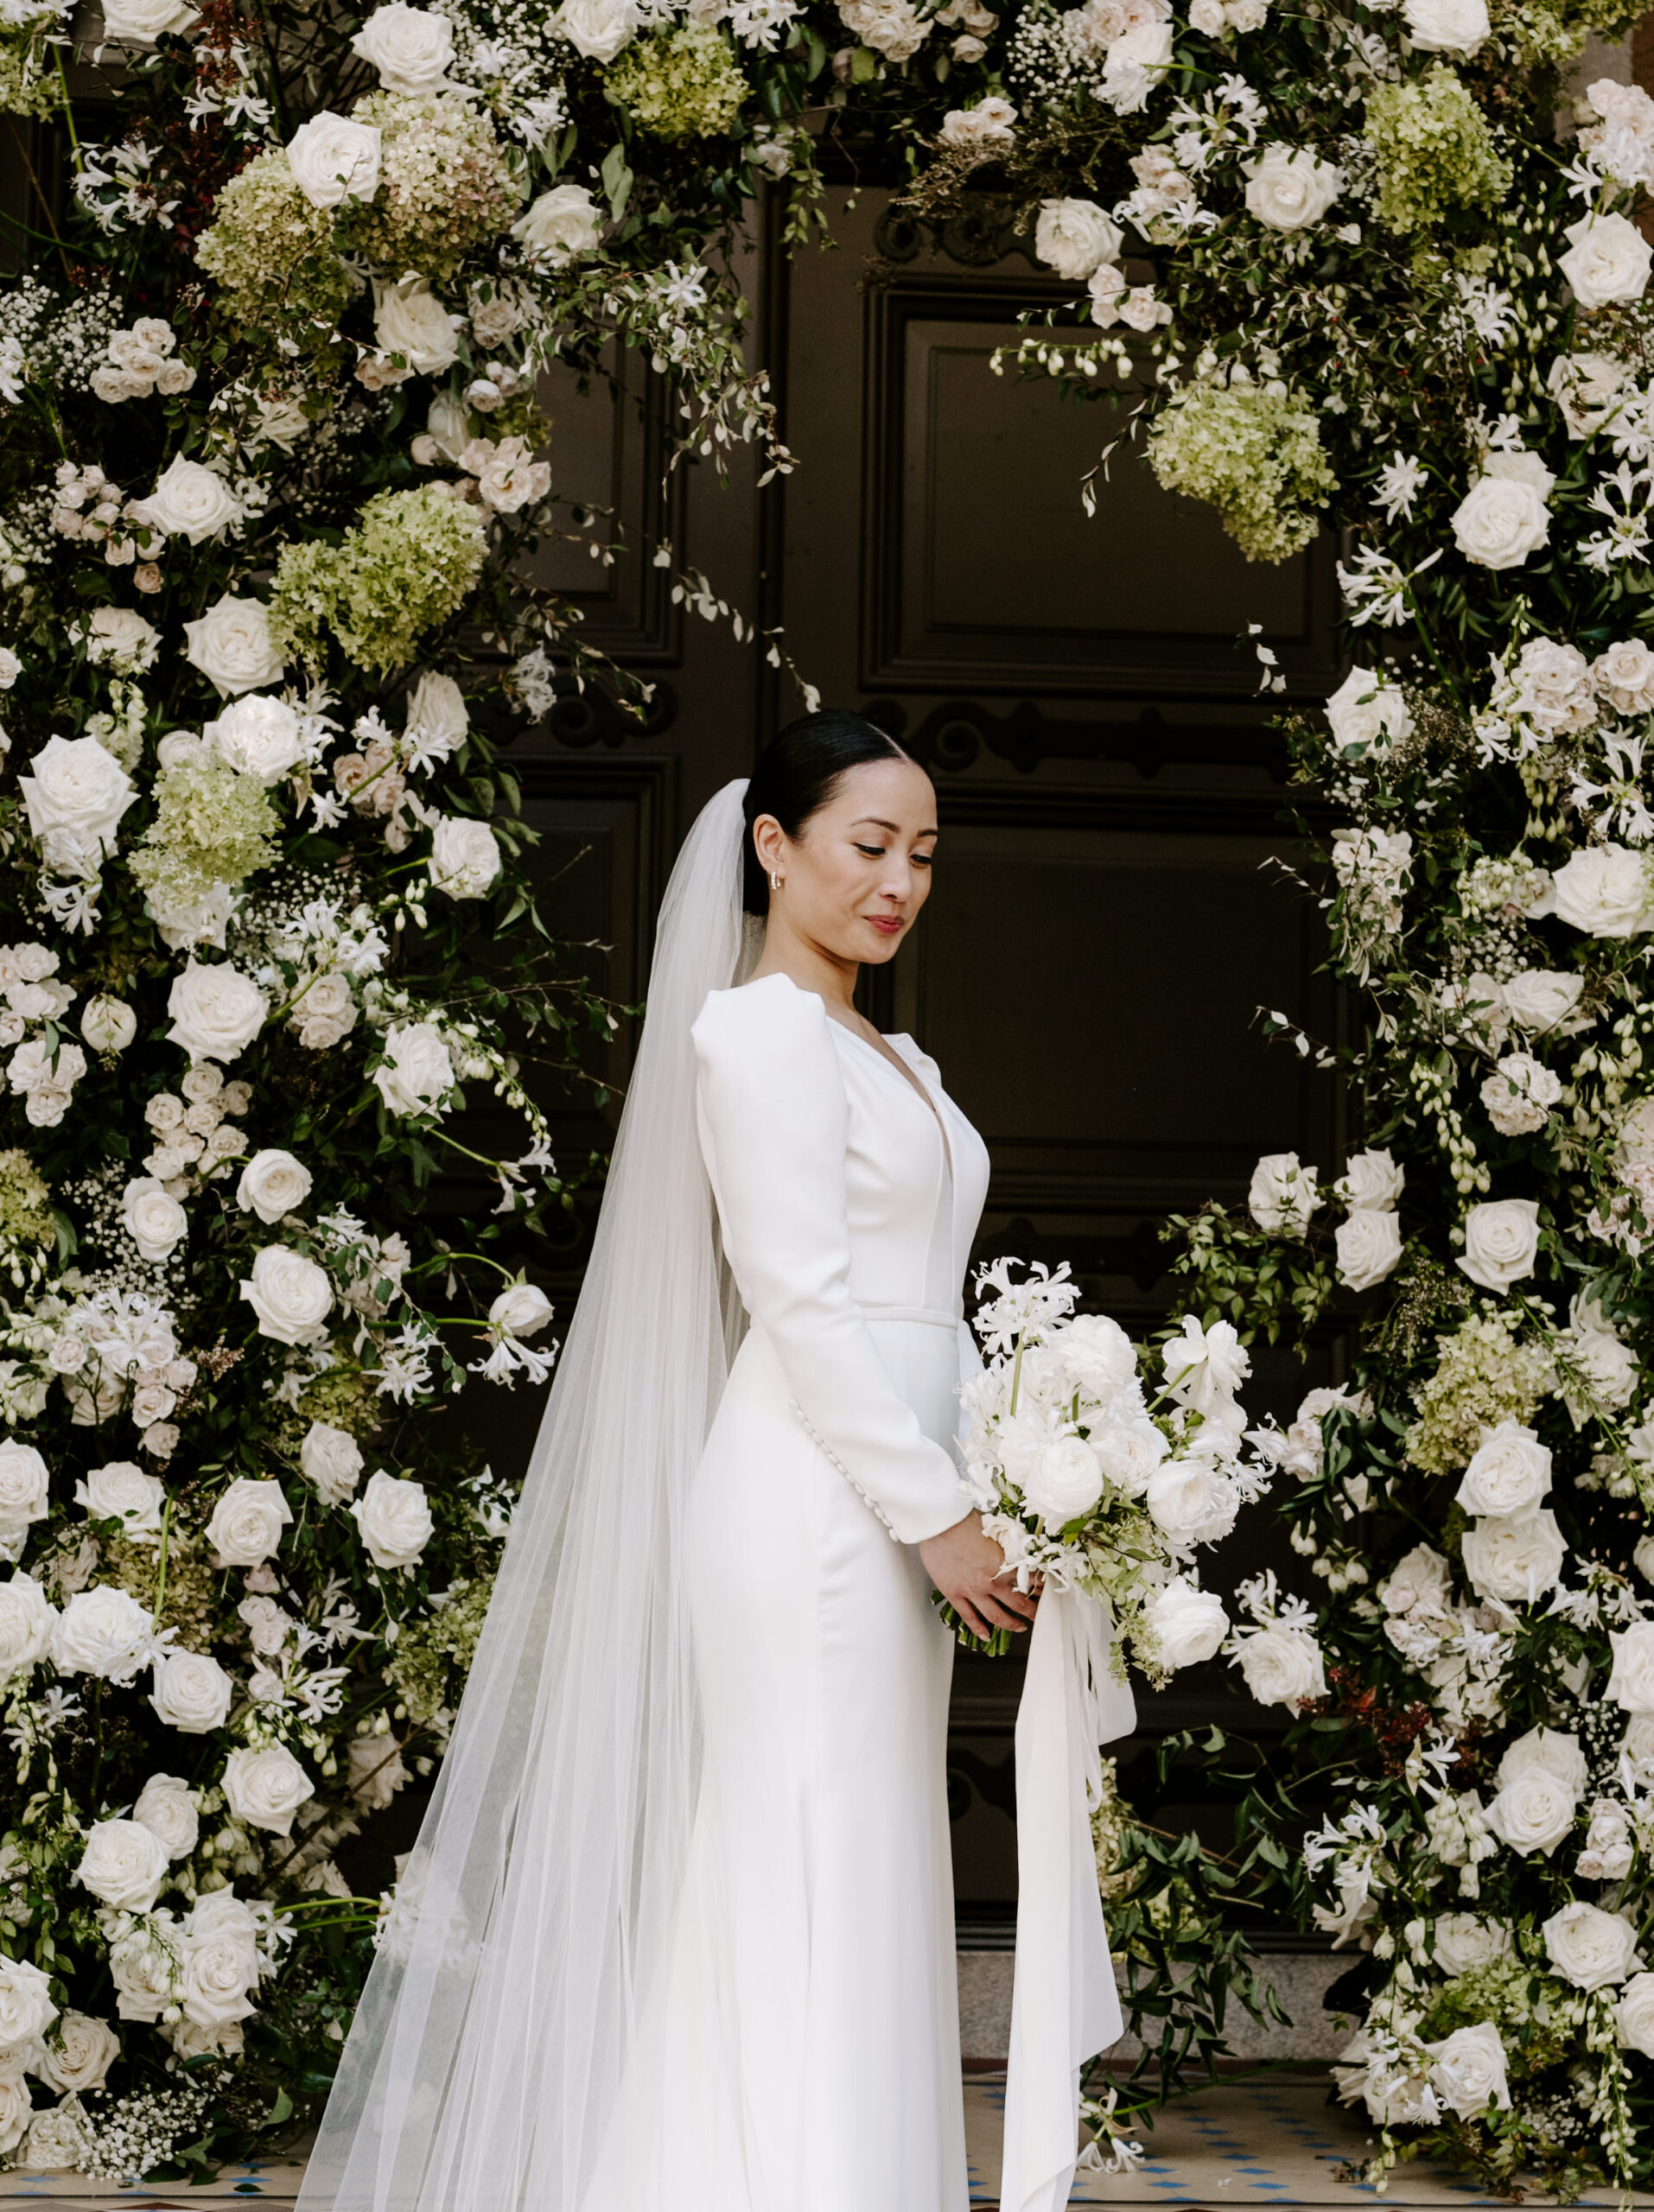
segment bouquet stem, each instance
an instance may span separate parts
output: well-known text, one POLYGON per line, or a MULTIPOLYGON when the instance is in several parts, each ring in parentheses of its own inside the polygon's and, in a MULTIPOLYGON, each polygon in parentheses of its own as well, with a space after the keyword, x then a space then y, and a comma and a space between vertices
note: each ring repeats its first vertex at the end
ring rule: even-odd
POLYGON ((1013 1631, 1004 1629, 996 1629, 986 1641, 970 1630, 953 1606, 939 1592, 932 1590, 931 1602, 941 1618, 953 1631, 957 1643, 966 1649, 995 1658, 1005 1656, 1012 1649, 1013 1631))

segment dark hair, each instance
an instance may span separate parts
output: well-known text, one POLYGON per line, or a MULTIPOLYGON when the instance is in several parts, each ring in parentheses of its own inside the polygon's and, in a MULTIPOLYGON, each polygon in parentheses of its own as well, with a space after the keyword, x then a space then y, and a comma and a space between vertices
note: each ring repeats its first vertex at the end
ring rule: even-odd
POLYGON ((893 737, 862 717, 844 709, 824 709, 799 717, 778 734, 762 754, 748 784, 743 806, 746 835, 743 872, 743 908, 748 914, 767 916, 771 898, 767 872, 758 857, 752 835, 753 826, 760 815, 774 817, 788 837, 796 839, 810 819, 830 801, 841 778, 852 767, 889 759, 912 759, 893 737))

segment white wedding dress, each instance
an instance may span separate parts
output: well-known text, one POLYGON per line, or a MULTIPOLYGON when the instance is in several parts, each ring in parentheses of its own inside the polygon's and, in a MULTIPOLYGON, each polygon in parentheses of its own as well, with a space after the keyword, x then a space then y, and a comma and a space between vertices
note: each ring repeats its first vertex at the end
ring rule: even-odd
POLYGON ((587 2212, 963 2212, 967 2202, 945 1751, 952 1646, 914 1547, 968 1510, 952 1456, 962 1365, 976 1358, 962 1312, 962 1278, 988 1185, 987 1150, 909 1038, 891 1039, 926 1095, 862 1039, 829 1018, 821 999, 779 975, 710 995, 694 1027, 698 1128, 727 1257, 749 1319, 690 1492, 683 1538, 705 1747, 688 1862, 664 1968, 642 2000, 622 2092, 584 2203, 587 2212))

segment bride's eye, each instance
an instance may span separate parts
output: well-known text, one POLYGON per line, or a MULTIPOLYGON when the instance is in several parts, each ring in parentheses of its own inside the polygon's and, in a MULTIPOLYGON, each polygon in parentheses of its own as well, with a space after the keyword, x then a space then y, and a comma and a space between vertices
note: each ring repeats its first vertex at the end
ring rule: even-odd
POLYGON ((856 849, 866 855, 873 857, 882 857, 886 849, 883 846, 864 844, 857 842, 856 849))

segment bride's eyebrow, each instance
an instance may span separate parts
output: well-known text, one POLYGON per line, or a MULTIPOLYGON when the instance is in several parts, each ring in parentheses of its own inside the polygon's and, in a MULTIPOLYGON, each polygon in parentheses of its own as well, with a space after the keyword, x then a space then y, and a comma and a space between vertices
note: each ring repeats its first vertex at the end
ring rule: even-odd
MULTIPOLYGON (((860 817, 849 826, 854 828, 866 825, 877 827, 886 830, 894 836, 900 836, 900 826, 879 817, 860 817)), ((914 832, 916 838, 934 837, 939 834, 935 828, 928 828, 914 832)))

